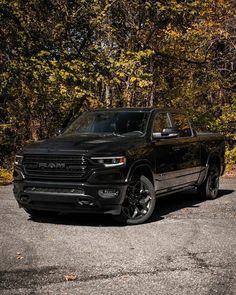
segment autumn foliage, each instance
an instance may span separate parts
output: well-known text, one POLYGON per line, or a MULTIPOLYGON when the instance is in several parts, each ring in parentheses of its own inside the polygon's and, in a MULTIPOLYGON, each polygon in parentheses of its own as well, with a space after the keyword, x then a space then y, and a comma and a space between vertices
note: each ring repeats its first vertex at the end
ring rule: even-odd
POLYGON ((29 141, 47 137, 54 134, 55 130, 86 109, 98 107, 133 106, 146 106, 167 107, 188 110, 197 128, 223 132, 232 139, 235 131, 236 111, 235 36, 234 1, 224 0, 103 0, 0 0, 1 27, 1 50, 0 120, 11 125, 1 128, 1 163, 7 166, 15 152, 29 141))

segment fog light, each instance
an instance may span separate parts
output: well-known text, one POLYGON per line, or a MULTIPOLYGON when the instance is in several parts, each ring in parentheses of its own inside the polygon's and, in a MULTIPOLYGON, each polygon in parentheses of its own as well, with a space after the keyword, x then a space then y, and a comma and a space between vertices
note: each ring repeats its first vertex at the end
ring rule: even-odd
POLYGON ((98 191, 98 195, 103 198, 108 198, 117 197, 119 194, 119 190, 115 189, 101 189, 98 191))

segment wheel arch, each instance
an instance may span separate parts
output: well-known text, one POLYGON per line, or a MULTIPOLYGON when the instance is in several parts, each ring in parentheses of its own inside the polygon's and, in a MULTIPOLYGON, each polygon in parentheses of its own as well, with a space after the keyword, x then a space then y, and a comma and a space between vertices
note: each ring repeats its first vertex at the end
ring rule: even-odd
POLYGON ((152 167, 150 162, 146 160, 140 160, 136 162, 131 166, 127 175, 126 181, 129 181, 131 178, 135 173, 139 173, 142 175, 143 175, 149 179, 154 186, 154 176, 152 171, 152 167))

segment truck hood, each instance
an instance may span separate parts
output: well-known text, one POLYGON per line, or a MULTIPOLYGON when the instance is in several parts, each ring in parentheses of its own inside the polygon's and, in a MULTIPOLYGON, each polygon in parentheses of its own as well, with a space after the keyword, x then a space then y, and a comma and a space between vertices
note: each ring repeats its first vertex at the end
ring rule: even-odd
POLYGON ((77 134, 73 135, 62 135, 48 139, 36 142, 25 147, 23 151, 24 154, 56 154, 67 153, 95 155, 98 154, 108 155, 125 153, 128 149, 137 146, 138 142, 143 142, 143 138, 137 135, 127 136, 121 136, 112 134, 108 135, 94 134, 77 134))

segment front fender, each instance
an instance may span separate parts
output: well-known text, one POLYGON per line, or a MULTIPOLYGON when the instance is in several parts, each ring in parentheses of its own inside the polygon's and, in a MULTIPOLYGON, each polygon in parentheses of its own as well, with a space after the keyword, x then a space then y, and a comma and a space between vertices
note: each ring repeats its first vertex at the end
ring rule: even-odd
POLYGON ((144 176, 146 171, 147 172, 148 171, 150 175, 152 183, 154 183, 153 167, 150 161, 145 159, 141 159, 134 162, 130 167, 125 181, 128 182, 131 178, 135 171, 139 169, 144 172, 144 176))

